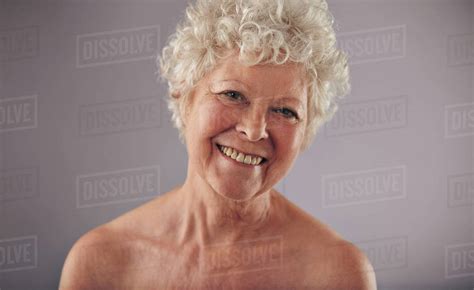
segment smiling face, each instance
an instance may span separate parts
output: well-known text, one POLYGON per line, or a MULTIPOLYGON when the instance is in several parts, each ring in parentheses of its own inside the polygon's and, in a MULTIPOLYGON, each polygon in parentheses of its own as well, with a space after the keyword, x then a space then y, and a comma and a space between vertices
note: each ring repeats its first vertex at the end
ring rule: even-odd
POLYGON ((197 84, 190 97, 190 103, 183 118, 185 126, 184 132, 189 157, 188 176, 197 174, 201 179, 221 195, 236 200, 245 200, 269 190, 284 177, 292 165, 298 154, 304 138, 307 114, 307 92, 303 69, 299 64, 245 66, 240 63, 236 54, 223 60, 197 84))

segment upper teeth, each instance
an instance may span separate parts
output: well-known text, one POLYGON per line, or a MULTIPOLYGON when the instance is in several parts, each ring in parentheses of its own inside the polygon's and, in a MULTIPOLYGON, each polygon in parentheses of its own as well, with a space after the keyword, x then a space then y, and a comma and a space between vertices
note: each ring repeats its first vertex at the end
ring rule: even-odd
POLYGON ((260 164, 263 159, 262 157, 257 156, 247 155, 232 148, 219 145, 219 149, 226 155, 235 160, 242 163, 256 165, 260 164))

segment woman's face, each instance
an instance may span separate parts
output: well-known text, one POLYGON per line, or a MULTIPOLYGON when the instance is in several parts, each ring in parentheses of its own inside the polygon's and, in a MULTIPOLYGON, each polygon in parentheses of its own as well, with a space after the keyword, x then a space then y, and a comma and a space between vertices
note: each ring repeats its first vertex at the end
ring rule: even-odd
POLYGON ((299 152, 304 136, 307 115, 307 90, 302 66, 295 64, 246 66, 239 63, 238 56, 235 54, 223 60, 197 84, 190 97, 190 103, 183 118, 185 125, 185 135, 190 162, 187 174, 197 174, 216 191, 222 195, 235 200, 245 200, 271 189, 290 169, 299 152))

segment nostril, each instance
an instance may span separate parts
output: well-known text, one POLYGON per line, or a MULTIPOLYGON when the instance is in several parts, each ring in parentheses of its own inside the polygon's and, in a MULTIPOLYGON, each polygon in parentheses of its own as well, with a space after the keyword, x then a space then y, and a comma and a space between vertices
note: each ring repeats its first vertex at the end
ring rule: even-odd
POLYGON ((244 139, 242 140, 253 142, 257 142, 262 140, 268 137, 267 136, 266 134, 257 133, 253 132, 255 133, 250 132, 248 133, 244 131, 241 131, 241 135, 240 136, 244 139))
POLYGON ((266 129, 266 125, 264 122, 261 124, 254 124, 256 123, 248 124, 249 123, 243 124, 239 123, 236 128, 236 130, 240 133, 239 136, 240 136, 246 140, 254 142, 262 140, 268 138, 268 133, 266 129))

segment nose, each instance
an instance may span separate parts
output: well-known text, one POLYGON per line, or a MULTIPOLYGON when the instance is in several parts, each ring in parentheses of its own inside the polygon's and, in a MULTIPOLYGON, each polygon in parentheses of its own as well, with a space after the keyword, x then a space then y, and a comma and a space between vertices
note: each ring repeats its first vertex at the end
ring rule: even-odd
POLYGON ((236 130, 241 134, 238 135, 248 141, 259 141, 263 139, 268 138, 267 126, 266 115, 266 111, 262 109, 258 108, 251 109, 249 107, 241 116, 240 120, 236 126, 236 130))

